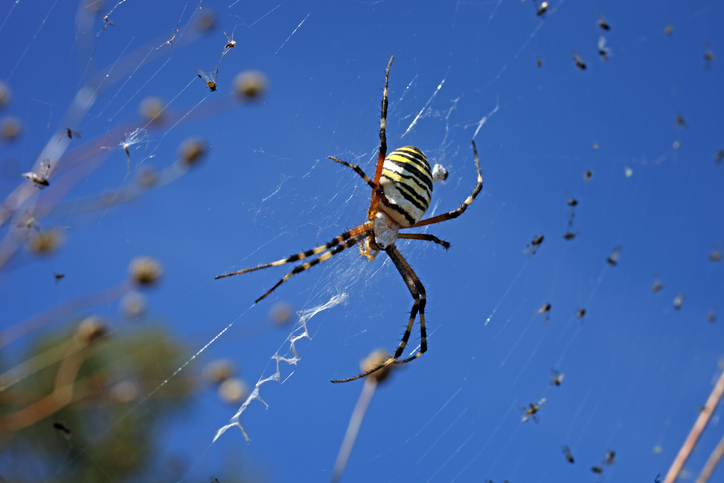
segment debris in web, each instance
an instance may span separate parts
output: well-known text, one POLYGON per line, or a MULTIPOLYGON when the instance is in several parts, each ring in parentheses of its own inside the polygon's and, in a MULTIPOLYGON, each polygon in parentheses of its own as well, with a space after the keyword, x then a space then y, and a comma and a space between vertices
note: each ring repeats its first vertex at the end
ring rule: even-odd
POLYGON ((268 408, 268 404, 260 395, 260 386, 269 381, 275 381, 282 384, 292 375, 293 371, 282 380, 280 362, 284 362, 291 366, 296 364, 301 359, 295 346, 296 342, 305 337, 311 339, 306 323, 314 316, 320 312, 334 307, 338 305, 345 305, 348 301, 349 297, 347 293, 343 293, 334 296, 327 302, 312 308, 303 310, 298 312, 299 320, 295 327, 281 346, 271 358, 275 363, 275 372, 268 376, 262 375, 249 395, 226 425, 218 429, 212 443, 216 440, 230 428, 235 426, 240 429, 246 441, 250 443, 250 438, 241 422, 241 416, 253 400, 258 400, 268 408), (281 354, 281 349, 289 343, 285 354, 281 354))

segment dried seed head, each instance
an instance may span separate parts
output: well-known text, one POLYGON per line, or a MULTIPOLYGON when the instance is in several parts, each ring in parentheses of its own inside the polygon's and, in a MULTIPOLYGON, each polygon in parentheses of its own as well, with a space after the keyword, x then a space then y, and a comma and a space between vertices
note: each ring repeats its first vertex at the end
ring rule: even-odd
POLYGON ((195 25, 198 30, 203 33, 207 33, 211 31, 216 25, 216 16, 210 9, 204 9, 199 11, 197 15, 195 25))
POLYGON ((158 174, 155 169, 149 165, 145 164, 139 168, 136 179, 138 184, 143 188, 148 189, 154 186, 158 179, 158 174))
POLYGON ((138 292, 133 291, 126 294, 121 300, 120 305, 122 313, 129 319, 137 319, 143 315, 146 311, 147 305, 146 299, 144 295, 138 292))
POLYGON ((76 336, 81 343, 88 344, 98 339, 107 334, 108 330, 106 325, 102 318, 94 315, 95 316, 90 316, 84 319, 79 325, 76 332, 76 336))
POLYGON ((219 398, 225 403, 234 404, 238 403, 246 399, 249 393, 248 385, 239 379, 233 378, 235 379, 227 379, 220 384, 218 391, 219 398))
POLYGON ((267 80, 265 75, 261 71, 247 70, 237 75, 234 81, 236 94, 244 100, 257 100, 263 96, 266 92, 267 86, 267 80))
POLYGON ((163 111, 164 107, 163 101, 157 97, 149 96, 142 100, 139 107, 139 114, 148 122, 154 124, 162 124, 166 119, 163 111))
POLYGON ((194 165, 203 158, 208 150, 206 142, 200 138, 194 137, 186 140, 182 143, 179 149, 179 158, 178 162, 185 166, 189 167, 194 165))
POLYGON ((111 388, 110 392, 111 400, 116 403, 128 403, 136 400, 139 396, 139 389, 135 382, 129 380, 125 380, 117 383, 111 388))
MULTIPOLYGON (((377 367, 383 363, 392 356, 383 349, 376 349, 366 358, 360 363, 360 370, 364 373, 377 367)), ((378 370, 366 377, 374 379, 378 383, 385 381, 389 376, 393 366, 392 364, 378 370)))
POLYGON ((285 325, 291 321, 294 313, 293 307, 289 303, 285 302, 278 302, 271 307, 269 314, 269 318, 273 324, 277 326, 281 326, 285 325))
POLYGON ((4 141, 9 142, 16 140, 20 135, 23 129, 22 121, 18 118, 13 116, 8 116, 0 121, 0 136, 4 141))
POLYGON ((151 286, 157 283, 161 276, 163 271, 159 262, 153 258, 147 257, 140 257, 133 259, 129 267, 129 275, 132 281, 136 285, 146 287, 151 286))
POLYGON ((229 359, 219 359, 208 363, 203 370, 203 375, 204 379, 213 384, 218 384, 232 377, 236 374, 236 367, 233 361, 229 359))
POLYGON ((44 256, 52 254, 57 250, 62 243, 63 240, 62 231, 58 229, 51 229, 39 232, 33 232, 30 236, 28 243, 28 249, 33 255, 44 256))

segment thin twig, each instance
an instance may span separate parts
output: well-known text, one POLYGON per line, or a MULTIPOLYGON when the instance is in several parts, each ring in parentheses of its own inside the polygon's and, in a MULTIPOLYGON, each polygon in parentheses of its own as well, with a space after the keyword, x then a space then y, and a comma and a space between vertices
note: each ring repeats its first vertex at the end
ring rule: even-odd
POLYGON ((377 379, 373 377, 366 377, 362 392, 351 417, 345 437, 336 461, 331 479, 331 483, 336 483, 340 481, 353 447, 365 414, 377 386, 377 379))
POLYGON ((724 391, 724 370, 717 382, 700 414, 670 468, 663 483, 674 483, 687 459, 694 447, 699 437, 703 431, 711 417, 724 391))
POLYGON ((724 436, 722 438, 710 456, 695 483, 706 483, 709 479, 713 473, 721 458, 724 453, 724 436))

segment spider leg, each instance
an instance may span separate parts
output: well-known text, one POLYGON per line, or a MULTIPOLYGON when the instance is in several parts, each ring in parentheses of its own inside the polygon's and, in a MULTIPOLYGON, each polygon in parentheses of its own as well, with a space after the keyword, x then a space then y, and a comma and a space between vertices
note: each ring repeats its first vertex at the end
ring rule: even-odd
MULTIPOLYGON (((383 97, 381 105, 381 116, 380 131, 379 135, 380 139, 380 143, 377 163, 373 182, 377 187, 379 184, 383 166, 387 151, 386 128, 386 121, 388 105, 388 81, 390 69, 394 56, 391 57, 387 67, 385 77, 385 83, 383 93, 383 97)), ((377 205, 379 200, 379 195, 373 187, 371 202, 368 212, 368 219, 372 219, 377 209, 377 205)))
POLYGON ((341 234, 326 244, 314 248, 271 263, 262 264, 255 267, 245 269, 216 276, 215 279, 218 279, 250 272, 297 261, 323 252, 338 245, 343 242, 361 233, 371 229, 372 227, 371 222, 367 222, 341 234))
POLYGON ((446 241, 440 239, 433 235, 427 234, 398 233, 398 239, 411 239, 427 241, 431 241, 437 244, 442 246, 444 249, 448 249, 450 247, 450 243, 446 241))
POLYGON ((383 189, 380 184, 375 184, 358 165, 352 164, 338 158, 332 156, 328 156, 328 158, 334 161, 344 165, 354 170, 358 175, 364 179, 373 190, 373 192, 382 203, 386 206, 390 207, 390 203, 384 195, 383 189))
POLYGON ((270 289, 254 302, 257 303, 264 299, 283 283, 294 275, 302 272, 322 262, 327 260, 333 256, 355 245, 373 232, 370 228, 346 240, 331 250, 308 262, 298 265, 291 271, 281 279, 270 289))
POLYGON ((385 249, 388 255, 392 260, 405 282, 414 300, 413 305, 406 329, 401 341, 394 355, 376 367, 360 375, 345 379, 330 381, 336 383, 349 382, 369 375, 391 364, 395 363, 399 364, 406 363, 420 356, 427 351, 426 330, 425 323, 424 310, 426 303, 426 295, 424 287, 419 279, 408 263, 393 244, 385 249), (410 357, 402 360, 397 360, 402 354, 407 344, 412 331, 415 319, 418 313, 420 317, 420 333, 421 337, 420 350, 410 357))
POLYGON ((426 219, 417 222, 411 227, 418 227, 441 222, 456 218, 462 214, 473 201, 482 189, 483 185, 483 180, 480 168, 477 150, 474 140, 472 142, 474 153, 474 158, 477 171, 477 183, 472 193, 463 203, 460 207, 454 210, 426 219))

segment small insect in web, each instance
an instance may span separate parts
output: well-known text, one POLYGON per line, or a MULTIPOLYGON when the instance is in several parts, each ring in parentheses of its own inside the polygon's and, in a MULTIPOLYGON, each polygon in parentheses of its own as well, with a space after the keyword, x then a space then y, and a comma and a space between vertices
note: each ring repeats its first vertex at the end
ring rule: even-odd
POLYGON ((681 113, 678 113, 676 117, 676 125, 679 127, 688 127, 688 125, 686 121, 681 113))
POLYGON ((605 460, 606 464, 610 466, 615 464, 615 451, 611 450, 608 450, 605 456, 605 460))
POLYGON ((608 61, 609 59, 608 55, 610 54, 610 48, 606 47, 606 43, 607 41, 605 37, 604 36, 600 36, 598 42, 598 52, 600 56, 603 61, 608 61))
POLYGON ((15 226, 19 227, 23 227, 23 226, 28 229, 34 228, 35 230, 40 231, 40 228, 36 222, 35 217, 31 217, 27 219, 20 222, 15 226))
POLYGON ((575 65, 582 70, 585 70, 587 66, 578 52, 574 50, 572 53, 572 55, 575 65))
POLYGON ((603 473, 603 469, 601 465, 596 465, 591 468, 591 471, 596 474, 601 474, 603 473))
POLYGON ((216 69, 213 73, 209 72, 205 72, 197 68, 196 71, 197 76, 203 80, 206 84, 210 92, 215 92, 217 89, 216 79, 218 74, 219 64, 217 64, 216 69))
POLYGON ((577 233, 575 232, 567 232, 563 235, 563 239, 567 241, 572 240, 577 236, 577 233))
POLYGON ((230 50, 236 46, 236 42, 233 38, 234 34, 233 30, 230 38, 224 31, 223 33, 227 40, 227 42, 222 53, 221 57, 223 58, 223 56, 227 54, 230 50))
POLYGON ((675 297, 673 303, 673 305, 674 309, 679 310, 683 306, 685 299, 685 297, 683 293, 678 293, 675 297))
POLYGON ((108 14, 103 17, 102 18, 102 19, 105 23, 104 30, 108 25, 115 27, 116 25, 109 20, 109 15, 111 14, 108 14))
POLYGON ((586 181, 590 181, 592 179, 593 175, 593 171, 589 170, 588 169, 585 173, 584 171, 584 178, 586 181))
POLYGON ((49 186, 48 176, 50 172, 51 166, 50 161, 46 159, 47 160, 42 161, 39 173, 31 172, 23 173, 22 176, 32 181, 38 188, 42 189, 49 186))
POLYGON ((706 318, 708 322, 712 323, 716 322, 717 316, 717 308, 716 306, 712 306, 708 312, 706 318))
POLYGON ((608 258, 607 259, 607 263, 612 266, 617 266, 621 254, 622 248, 621 246, 615 246, 608 258))
POLYGON ((580 319, 584 319, 586 314, 586 309, 584 308, 578 308, 576 312, 576 317, 580 319))
POLYGON ((715 164, 721 164, 722 160, 724 160, 724 150, 719 149, 715 154, 715 164))
POLYGON ((532 314, 535 316, 539 314, 543 314, 543 322, 546 323, 549 321, 550 317, 551 303, 547 302, 532 314))
POLYGON ((534 238, 526 247, 524 251, 526 253, 531 257, 536 254, 537 251, 541 245, 544 240, 544 235, 539 235, 534 238))
POLYGON ((387 254, 400 274, 414 300, 404 335, 393 356, 356 376, 332 381, 336 383, 346 382, 365 377, 393 364, 407 363, 417 358, 427 351, 427 341, 425 320, 426 293, 423 284, 395 245, 398 239, 420 240, 432 242, 446 249, 451 245, 431 234, 421 233, 398 233, 403 230, 435 224, 456 218, 463 214, 482 189, 483 183, 476 146, 473 140, 472 145, 477 176, 477 182, 471 194, 458 208, 423 220, 431 199, 433 184, 433 177, 429 162, 421 150, 413 146, 406 146, 387 154, 386 122, 388 103, 388 79, 393 58, 390 58, 385 74, 385 81, 381 106, 380 141, 378 156, 374 177, 370 179, 360 167, 331 156, 330 159, 355 171, 372 190, 367 219, 364 223, 341 234, 326 244, 283 259, 215 277, 217 279, 282 265, 317 255, 313 260, 298 265, 254 302, 257 303, 265 298, 291 277, 312 267, 359 243, 359 253, 372 262, 381 250, 387 254), (406 358, 401 358, 419 314, 420 345, 413 355, 406 358))
POLYGON ((715 58, 715 54, 710 50, 708 46, 707 45, 704 55, 705 65, 707 69, 711 69, 711 64, 715 58))
POLYGON ((562 451, 568 463, 573 464, 575 460, 568 446, 564 445, 563 447, 562 445, 562 451))
POLYGON ((610 31, 610 26, 603 15, 599 13, 599 19, 597 23, 598 26, 602 29, 606 31, 610 31))
POLYGON ((651 287, 653 292, 658 292, 663 288, 663 284, 658 273, 654 273, 654 282, 651 287))
POLYGON ((72 435, 72 430, 70 429, 66 426, 61 423, 57 422, 53 423, 53 428, 60 434, 62 434, 65 439, 69 440, 72 435))
POLYGON ((538 424, 539 420, 539 416, 538 413, 542 405, 546 402, 546 398, 542 398, 536 403, 529 403, 529 407, 520 407, 519 409, 525 413, 523 417, 521 418, 521 422, 526 422, 531 419, 538 424))
MULTIPOLYGON (((549 6, 548 2, 544 1, 539 7, 536 7, 536 12, 538 16, 543 17, 544 17, 546 12, 547 12, 549 6)), ((534 4, 535 6, 535 1, 534 4)))
POLYGON ((69 128, 66 129, 66 134, 69 139, 74 139, 72 138, 80 139, 81 137, 82 131, 80 130, 73 130, 69 128))
POLYGON ((53 272, 53 274, 55 281, 56 285, 58 283, 65 278, 65 274, 61 273, 53 272))
POLYGON ((555 386, 559 386, 561 385, 565 375, 565 373, 561 373, 556 369, 551 369, 552 378, 550 382, 550 384, 555 386))

